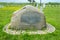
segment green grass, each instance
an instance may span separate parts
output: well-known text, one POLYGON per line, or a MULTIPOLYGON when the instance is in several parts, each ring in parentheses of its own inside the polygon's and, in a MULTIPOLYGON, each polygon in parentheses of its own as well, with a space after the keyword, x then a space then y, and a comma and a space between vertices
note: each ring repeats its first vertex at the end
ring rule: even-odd
POLYGON ((11 17, 13 12, 16 10, 20 9, 22 6, 18 7, 19 6, 15 7, 8 7, 0 8, 0 40, 60 40, 60 7, 46 7, 44 11, 44 13, 46 17, 46 21, 54 26, 55 26, 56 30, 56 31, 50 34, 38 35, 39 34, 33 35, 24 34, 18 35, 11 35, 4 32, 3 31, 3 27, 10 22, 11 17))

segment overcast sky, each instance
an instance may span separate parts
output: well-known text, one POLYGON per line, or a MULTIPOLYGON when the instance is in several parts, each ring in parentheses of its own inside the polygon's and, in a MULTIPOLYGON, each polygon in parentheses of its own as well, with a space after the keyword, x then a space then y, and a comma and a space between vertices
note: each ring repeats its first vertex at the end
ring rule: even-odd
MULTIPOLYGON (((27 0, 0 0, 0 2, 15 2, 19 3, 28 2, 27 0)), ((47 2, 45 3, 50 2, 59 2, 60 4, 60 0, 42 0, 42 2, 47 2)), ((39 0, 34 0, 39 3, 41 1, 39 0)))

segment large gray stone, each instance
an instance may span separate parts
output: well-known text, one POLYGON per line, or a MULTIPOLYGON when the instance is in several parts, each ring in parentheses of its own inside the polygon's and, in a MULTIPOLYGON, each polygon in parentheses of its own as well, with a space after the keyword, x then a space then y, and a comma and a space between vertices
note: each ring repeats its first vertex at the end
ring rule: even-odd
POLYGON ((32 6, 28 5, 24 7, 23 8, 18 10, 14 12, 12 17, 11 20, 11 24, 9 28, 16 30, 14 29, 18 30, 22 29, 20 30, 24 30, 28 29, 29 31, 29 29, 34 30, 32 29, 36 30, 34 29, 40 30, 41 30, 41 29, 46 27, 46 23, 44 14, 40 12, 39 11, 38 9, 32 6))

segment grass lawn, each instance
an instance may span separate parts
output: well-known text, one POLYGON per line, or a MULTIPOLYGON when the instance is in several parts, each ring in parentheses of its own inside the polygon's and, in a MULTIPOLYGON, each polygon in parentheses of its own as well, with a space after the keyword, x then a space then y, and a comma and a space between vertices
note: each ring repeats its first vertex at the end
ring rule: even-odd
POLYGON ((9 23, 13 12, 16 10, 20 9, 22 6, 18 6, 20 7, 8 7, 0 8, 0 40, 60 40, 60 7, 48 7, 48 6, 44 9, 44 13, 46 17, 46 21, 54 26, 55 26, 56 30, 56 31, 50 34, 38 35, 39 34, 33 35, 24 34, 18 35, 11 35, 4 32, 2 31, 4 30, 2 30, 5 25, 9 23))

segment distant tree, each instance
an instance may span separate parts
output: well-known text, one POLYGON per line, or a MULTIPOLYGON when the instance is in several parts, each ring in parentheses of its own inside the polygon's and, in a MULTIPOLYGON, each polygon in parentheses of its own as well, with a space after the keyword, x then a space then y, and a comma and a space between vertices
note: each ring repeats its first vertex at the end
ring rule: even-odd
POLYGON ((36 4, 35 0, 28 0, 31 4, 32 2, 32 5, 36 6, 36 4))
POLYGON ((35 0, 27 0, 31 3, 35 2, 35 0))
POLYGON ((35 0, 32 0, 33 5, 36 6, 36 4, 35 0))
POLYGON ((31 4, 31 0, 27 0, 30 2, 31 4))
POLYGON ((35 0, 32 1, 35 2, 35 0))

